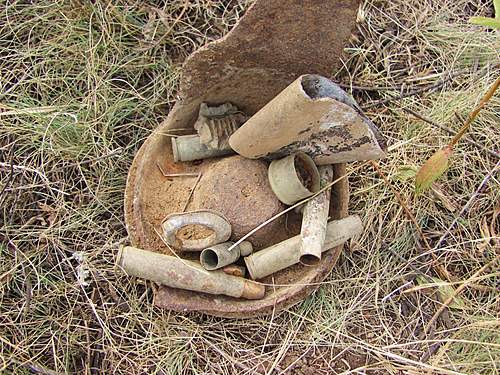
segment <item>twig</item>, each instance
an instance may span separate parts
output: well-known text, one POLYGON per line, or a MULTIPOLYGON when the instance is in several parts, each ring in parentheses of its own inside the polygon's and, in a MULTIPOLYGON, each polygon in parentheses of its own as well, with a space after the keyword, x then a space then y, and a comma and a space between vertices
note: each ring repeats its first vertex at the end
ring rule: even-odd
POLYGON ((166 173, 165 172, 159 163, 160 162, 156 162, 157 167, 160 171, 160 173, 164 176, 166 176, 166 173))
MULTIPOLYGON (((446 83, 454 78, 464 74, 468 72, 468 70, 462 70, 454 73, 450 73, 448 77, 443 79, 442 80, 431 85, 420 88, 415 90, 402 93, 400 95, 376 101, 363 106, 362 107, 363 110, 393 101, 402 99, 408 97, 415 96, 415 95, 429 91, 434 91, 441 87, 446 83)), ((487 73, 491 69, 497 68, 500 64, 486 65, 479 73, 477 77, 481 77, 487 73)))
POLYGON ((199 173, 174 173, 170 174, 164 174, 165 177, 195 177, 199 175, 199 173))
POLYGON ((339 86, 343 88, 362 91, 399 91, 404 87, 403 85, 399 86, 367 86, 355 83, 352 84, 339 82, 334 82, 339 86))
MULTIPOLYGON (((435 354, 444 343, 447 341, 443 339, 442 341, 438 341, 431 344, 428 350, 420 357, 420 361, 425 362, 429 360, 431 356, 435 354)), ((448 332, 445 334, 445 338, 451 334, 448 332)))
POLYGON ((376 101, 363 106, 362 105, 363 110, 364 110, 393 101, 402 99, 408 97, 414 96, 428 91, 432 91, 436 90, 441 87, 449 81, 456 77, 465 73, 465 71, 461 71, 450 75, 446 78, 440 81, 430 85, 411 91, 404 92, 397 96, 379 100, 376 101))
POLYGON ((496 173, 498 168, 500 165, 500 159, 496 164, 494 168, 485 176, 481 182, 460 212, 453 221, 439 240, 434 249, 439 249, 444 241, 456 224, 461 216, 467 212, 470 208, 472 204, 484 188, 492 176, 496 173))
POLYGON ((85 160, 80 162, 76 162, 60 167, 51 170, 50 172, 55 172, 69 168, 76 166, 79 166, 102 160, 116 155, 121 153, 123 150, 123 148, 119 147, 107 154, 97 157, 85 160))
MULTIPOLYGON (((411 262, 407 259, 400 255, 400 254, 389 247, 385 247, 381 249, 384 250, 386 250, 392 253, 395 257, 399 258, 402 262, 406 263, 406 264, 400 272, 401 272, 407 268, 409 268, 414 272, 417 274, 422 274, 422 271, 411 264, 411 262)), ((419 266, 422 267, 424 266, 419 266)))
MULTIPOLYGON (((23 75, 23 76, 18 79, 16 83, 11 86, 7 89, 3 91, 0 95, 0 99, 2 99, 8 94, 15 89, 21 84, 25 81, 29 74, 29 71, 26 71, 23 75)), ((1 105, 0 108, 1 110, 1 105)))
POLYGON ((500 259, 500 257, 497 256, 489 262, 478 270, 467 280, 456 289, 443 303, 430 320, 427 324, 424 329, 424 333, 427 333, 430 328, 443 312, 463 290, 475 279, 486 270, 490 267, 494 265, 494 263, 500 259))
POLYGON ((413 284, 413 280, 410 280, 405 283, 392 291, 384 297, 382 298, 381 303, 385 303, 388 299, 392 298, 392 296, 396 294, 402 290, 406 288, 410 285, 413 284))
POLYGON ((190 193, 188 197, 182 212, 185 212, 191 200, 191 198, 202 176, 202 174, 200 171, 196 180, 190 191, 190 193))
POLYGON ((422 239, 425 245, 430 252, 432 249, 418 223, 412 212, 411 212, 402 198, 398 191, 395 190, 388 179, 382 171, 378 163, 372 160, 370 162, 373 167, 391 190, 402 207, 410 221, 414 224, 419 235, 422 239))
POLYGON ((182 262, 185 266, 190 268, 198 272, 209 275, 209 272, 201 268, 197 268, 187 263, 186 264, 186 260, 180 257, 165 240, 162 235, 157 229, 158 228, 153 228, 155 232, 158 236, 160 240, 164 243, 172 254, 182 262))
POLYGON ((166 173, 158 162, 156 164, 161 173, 164 177, 194 177, 198 176, 199 173, 195 172, 177 173, 169 173, 171 174, 166 173))
POLYGON ((17 165, 1 162, 0 163, 0 168, 8 168, 9 170, 13 169, 28 172, 34 173, 39 176, 49 190, 52 190, 65 195, 69 195, 69 194, 56 188, 52 188, 50 185, 52 184, 45 175, 45 174, 37 169, 33 168, 31 168, 21 165, 17 165))
POLYGON ((9 156, 10 166, 9 176, 6 183, 0 191, 0 197, 2 197, 7 188, 12 184, 14 180, 12 178, 14 173, 13 162, 14 153, 15 145, 10 148, 9 156))
POLYGON ((44 113, 53 112, 57 110, 57 107, 53 106, 43 106, 41 107, 26 108, 12 109, 4 112, 0 112, 0 117, 3 116, 17 115, 24 114, 40 114, 44 113))
MULTIPOLYGON (((410 109, 402 107, 402 110, 409 113, 423 121, 448 133, 451 135, 453 135, 457 133, 452 129, 443 125, 439 124, 432 120, 410 109)), ((463 137, 464 141, 478 148, 496 158, 500 158, 500 153, 490 150, 481 144, 468 137, 463 137)))
POLYGON ((230 363, 244 371, 251 373, 257 374, 261 374, 263 373, 259 371, 254 368, 254 369, 250 368, 246 366, 239 360, 231 356, 217 347, 216 345, 211 343, 207 341, 211 349, 219 354, 225 359, 229 361, 230 363))
POLYGON ((500 75, 487 92, 483 97, 480 102, 477 106, 469 115, 465 123, 452 140, 450 142, 448 146, 453 147, 468 130, 470 126, 477 116, 482 109, 491 98, 500 85, 500 75))
POLYGON ((55 371, 29 361, 24 362, 14 359, 12 361, 17 364, 21 366, 26 367, 31 371, 37 374, 48 375, 62 375, 63 373, 55 371))
POLYGON ((157 45, 161 42, 170 34, 177 24, 182 18, 186 10, 190 4, 189 1, 185 1, 182 9, 180 13, 171 25, 165 20, 169 17, 167 17, 164 11, 158 8, 153 7, 150 9, 152 9, 156 12, 159 17, 160 21, 168 28, 166 32, 164 32, 160 38, 155 44, 157 45))
POLYGON ((8 163, 0 162, 0 168, 16 169, 17 170, 29 172, 37 174, 41 179, 48 183, 48 179, 47 178, 42 172, 37 169, 32 168, 21 165, 17 165, 8 163))
MULTIPOLYGON (((343 338, 347 342, 352 341, 364 350, 390 359, 396 362, 404 364, 410 364, 419 368, 422 368, 433 371, 437 374, 457 374, 464 375, 464 373, 459 372, 432 365, 418 361, 413 360, 387 350, 385 350, 358 338, 344 333, 334 328, 330 325, 325 326, 326 330, 336 334, 338 336, 343 338)), ((317 323, 314 319, 298 314, 292 310, 288 310, 288 314, 299 317, 310 323, 317 323)))

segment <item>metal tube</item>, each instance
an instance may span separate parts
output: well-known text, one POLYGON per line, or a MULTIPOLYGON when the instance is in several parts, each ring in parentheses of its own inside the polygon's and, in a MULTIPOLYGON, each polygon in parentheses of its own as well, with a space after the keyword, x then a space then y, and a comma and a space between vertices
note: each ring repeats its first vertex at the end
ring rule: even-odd
POLYGON ((117 259, 117 263, 129 275, 153 281, 170 287, 218 295, 225 295, 238 298, 253 299, 260 299, 264 297, 265 291, 264 285, 239 277, 229 275, 221 271, 215 271, 209 272, 205 270, 197 263, 175 257, 144 250, 129 246, 125 246, 120 249, 117 259))
MULTIPOLYGON (((306 203, 303 212, 303 216, 301 229, 300 262, 305 265, 309 266, 316 265, 321 259, 322 248, 326 237, 326 230, 329 213, 331 189, 328 189, 315 197, 306 203)), ((331 165, 319 166, 319 171, 321 182, 321 187, 325 186, 333 180, 333 169, 331 165)))
POLYGON ((187 135, 174 138, 171 138, 171 140, 174 162, 181 162, 198 160, 221 156, 233 153, 235 152, 227 145, 221 149, 210 149, 207 145, 200 143, 200 135, 187 135))
POLYGON ((200 261, 203 267, 207 270, 213 270, 218 269, 235 262, 242 256, 247 256, 251 254, 253 249, 252 245, 249 241, 244 241, 229 251, 227 250, 235 243, 230 241, 209 247, 203 250, 200 255, 200 261))
MULTIPOLYGON (((298 235, 262 250, 256 252, 249 256, 244 258, 247 268, 252 279, 259 279, 291 266, 299 262, 300 255, 299 249, 302 236, 298 235)), ((360 219, 356 214, 342 219, 329 222, 327 226, 327 231, 325 241, 321 251, 326 251, 334 247, 342 244, 352 237, 361 233, 362 229, 362 224, 360 219)))

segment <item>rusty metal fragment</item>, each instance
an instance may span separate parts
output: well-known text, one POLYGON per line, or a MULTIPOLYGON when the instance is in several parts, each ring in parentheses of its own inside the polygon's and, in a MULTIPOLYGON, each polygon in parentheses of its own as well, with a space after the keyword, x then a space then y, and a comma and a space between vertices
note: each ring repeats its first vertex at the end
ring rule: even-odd
MULTIPOLYGON (((260 279, 300 262, 300 250, 301 236, 297 235, 270 247, 256 252, 249 256, 244 258, 247 268, 252 279, 260 279)), ((323 252, 331 248, 342 244, 352 237, 361 233, 362 225, 360 218, 356 215, 352 215, 343 219, 332 221, 328 223, 326 237, 322 249, 323 252)))
POLYGON ((328 79, 318 75, 306 74, 297 79, 252 117, 231 136, 229 141, 231 148, 241 155, 250 158, 280 158, 299 151, 307 153, 319 165, 340 163, 370 159, 378 159, 384 157, 386 147, 384 139, 374 124, 363 113, 354 100, 337 85, 328 79))
MULTIPOLYGON (((305 265, 310 266, 318 264, 321 259, 321 255, 326 235, 327 225, 329 212, 331 191, 328 189, 308 201, 304 206, 301 230, 301 241, 299 249, 300 258, 300 262, 305 265)), ((333 169, 331 165, 319 166, 319 171, 321 182, 321 187, 325 186, 332 181, 333 175, 333 169)))
POLYGON ((238 298, 251 299, 260 299, 264 297, 265 291, 265 287, 261 284, 239 277, 229 275, 221 271, 215 271, 209 272, 205 270, 197 263, 175 257, 144 250, 129 246, 126 246, 121 248, 117 258, 117 264, 129 275, 156 282, 170 287, 218 295, 225 295, 238 298))
POLYGON ((305 0, 292 2, 288 0, 256 0, 230 33, 219 40, 210 43, 194 52, 185 63, 182 70, 179 97, 167 120, 168 127, 173 128, 191 127, 196 120, 201 102, 220 103, 231 102, 248 115, 254 114, 301 74, 312 73, 328 75, 341 66, 341 57, 346 43, 355 25, 360 0, 305 0))
MULTIPOLYGON (((248 159, 236 155, 215 161, 208 166, 193 194, 193 209, 210 209, 220 213, 230 222, 232 229, 231 241, 236 241, 260 224, 283 210, 284 206, 273 193, 268 180, 268 165, 265 161, 248 159)), ((251 236, 248 240, 256 247, 266 247, 268 238, 276 238, 276 236, 286 236, 283 220, 275 220, 260 231, 251 236)))
POLYGON ((200 143, 207 146, 209 149, 218 150, 231 150, 228 142, 229 138, 240 126, 247 118, 235 106, 230 103, 226 103, 219 106, 210 107, 205 103, 201 103, 198 119, 193 126, 197 131, 200 138, 200 143))

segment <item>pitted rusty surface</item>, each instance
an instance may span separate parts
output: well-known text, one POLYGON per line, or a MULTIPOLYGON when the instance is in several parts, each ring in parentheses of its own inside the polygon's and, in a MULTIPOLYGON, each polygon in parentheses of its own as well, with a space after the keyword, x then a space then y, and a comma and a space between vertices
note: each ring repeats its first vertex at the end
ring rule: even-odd
MULTIPOLYGON (((180 312, 197 311, 218 316, 227 317, 248 318, 272 313, 302 301, 308 295, 317 289, 317 285, 306 285, 320 282, 330 273, 332 268, 336 263, 343 247, 339 246, 322 254, 322 259, 318 265, 311 267, 304 267, 300 263, 259 280, 265 284, 291 285, 287 287, 266 288, 266 294, 262 300, 245 300, 222 296, 216 296, 200 293, 193 293, 183 290, 165 287, 160 287, 155 297, 155 305, 161 307, 180 312)), ((347 216, 348 198, 348 188, 347 179, 343 179, 332 187, 329 217, 333 220, 347 216)), ((334 165, 333 181, 345 174, 345 164, 334 165)))
POLYGON ((369 159, 378 159, 385 156, 385 140, 376 127, 361 111, 353 99, 332 81, 319 75, 308 74, 299 77, 236 131, 230 138, 229 142, 232 148, 241 155, 250 158, 280 158, 299 151, 310 155, 318 165, 357 161, 369 159))
POLYGON ((366 136, 354 139, 344 128, 330 128, 324 132, 312 135, 308 140, 297 141, 286 146, 277 151, 265 156, 267 159, 278 159, 298 150, 306 153, 314 159, 323 156, 335 155, 341 152, 353 151, 357 151, 361 146, 370 142, 370 138, 366 136), (325 148, 323 145, 325 144, 325 139, 331 139, 333 136, 341 140, 336 145, 329 145, 325 148))

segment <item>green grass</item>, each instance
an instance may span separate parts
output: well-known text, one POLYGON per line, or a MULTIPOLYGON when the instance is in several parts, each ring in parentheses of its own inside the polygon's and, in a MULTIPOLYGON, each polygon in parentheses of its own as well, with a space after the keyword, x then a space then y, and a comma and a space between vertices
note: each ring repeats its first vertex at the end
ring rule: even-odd
MULTIPOLYGON (((367 369, 374 373, 423 373, 427 370, 495 374, 500 364, 498 321, 497 270, 489 270, 475 283, 487 289, 466 288, 462 296, 470 308, 466 311, 449 311, 447 319, 439 319, 432 335, 422 337, 422 330, 440 304, 422 291, 390 294, 407 283, 411 288, 416 271, 436 277, 429 254, 390 188, 370 166, 352 176, 350 211, 361 215, 366 229, 361 237, 351 242, 331 275, 314 295, 287 311, 251 320, 226 320, 194 314, 178 314, 153 307, 153 286, 115 272, 114 261, 118 244, 128 241, 123 218, 123 194, 127 172, 140 145, 165 117, 175 100, 182 60, 195 48, 228 32, 251 2, 178 1, 160 5, 147 2, 39 2, 27 5, 13 1, 1 6, 0 28, 0 372, 17 374, 42 373, 204 374, 301 373, 359 373, 367 369), (434 340, 443 344, 428 358, 424 357, 434 340), (81 284, 77 270, 88 270, 87 285, 81 284), (84 259, 73 256, 80 251, 84 259)), ((498 74, 498 69, 483 70, 498 60, 498 34, 467 23, 469 15, 491 16, 491 8, 467 1, 379 2, 369 0, 363 3, 357 35, 347 50, 344 69, 334 76, 345 83, 397 87, 389 90, 353 91, 355 98, 388 137, 393 151, 379 165, 410 208, 431 245, 436 243, 458 213, 449 211, 432 191, 415 200, 412 178, 397 179, 401 166, 419 166, 451 136, 401 110, 407 107, 453 129, 460 128, 455 113, 465 117, 498 74), (414 90, 463 69, 461 73, 436 90, 370 107, 370 103, 399 95, 399 88, 414 90)), ((497 255, 499 229, 495 221, 500 194, 497 174, 492 179, 435 254, 460 283, 497 255), (484 225, 490 227, 490 237, 485 238, 484 225)), ((438 183, 444 195, 460 209, 497 161, 490 155, 463 141, 458 146, 449 171, 438 183)), ((489 150, 500 150, 498 127, 500 101, 497 95, 472 126, 471 135, 489 150)))

